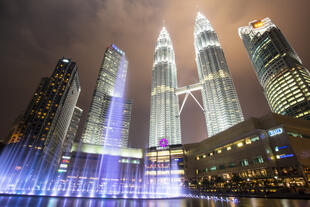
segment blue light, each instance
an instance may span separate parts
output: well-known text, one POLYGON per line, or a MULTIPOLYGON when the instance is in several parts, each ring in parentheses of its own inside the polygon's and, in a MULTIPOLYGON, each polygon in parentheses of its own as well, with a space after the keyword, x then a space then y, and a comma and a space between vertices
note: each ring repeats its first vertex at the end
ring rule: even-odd
POLYGON ((112 47, 117 50, 120 50, 113 44, 112 43, 112 47))
POLYGON ((293 157, 295 155, 293 154, 288 154, 286 155, 281 155, 279 156, 281 160, 283 158, 293 157))
POLYGON ((278 129, 269 130, 268 133, 270 137, 278 135, 283 133, 283 129, 281 128, 276 128, 278 129))
POLYGON ((279 150, 282 149, 288 148, 288 146, 281 146, 283 147, 278 147, 279 150))
POLYGON ((119 53, 123 55, 124 54, 122 50, 119 49, 116 45, 112 44, 113 49, 114 49, 119 53))

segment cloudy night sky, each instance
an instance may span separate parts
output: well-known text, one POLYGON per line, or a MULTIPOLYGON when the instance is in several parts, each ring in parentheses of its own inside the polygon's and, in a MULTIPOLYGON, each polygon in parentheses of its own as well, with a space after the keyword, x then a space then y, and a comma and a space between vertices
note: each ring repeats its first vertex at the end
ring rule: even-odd
MULTIPOLYGON (((107 47, 113 43, 125 52, 129 63, 127 82, 126 96, 133 100, 133 107, 129 141, 131 147, 146 147, 148 142, 151 84, 151 75, 155 42, 165 19, 165 24, 172 40, 175 51, 178 77, 178 86, 184 86, 198 82, 198 77, 193 42, 194 22, 198 8, 210 21, 218 36, 226 57, 229 68, 233 78, 245 118, 262 116, 270 111, 242 42, 237 33, 238 27, 247 25, 251 20, 264 18, 268 16, 282 31, 303 62, 306 68, 310 68, 309 38, 310 0, 262 0, 258 1, 240 0, 152 0, 30 0, 26 1, 16 0, 1 0, 0 5, 0 61, 1 65, 0 88, 1 92, 0 113, 0 138, 5 138, 12 123, 17 116, 25 110, 41 78, 45 76, 50 76, 59 58, 66 57, 73 59, 78 65, 82 91, 79 98, 78 106, 84 109, 84 118, 80 127, 83 127, 104 52, 107 47)), ((193 99, 189 99, 181 115, 181 126, 183 143, 197 142, 207 137, 206 127, 203 113, 193 99)), ((200 91, 195 93, 201 103, 200 91)), ((184 97, 180 96, 180 104, 184 97)))

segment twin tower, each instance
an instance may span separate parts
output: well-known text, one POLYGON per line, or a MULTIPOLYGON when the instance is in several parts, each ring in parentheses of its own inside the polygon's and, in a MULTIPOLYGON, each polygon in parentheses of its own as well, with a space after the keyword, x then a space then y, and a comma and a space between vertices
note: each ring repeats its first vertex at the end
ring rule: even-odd
POLYGON ((196 56, 196 61, 199 78, 199 83, 184 87, 178 88, 177 83, 177 76, 175 60, 175 55, 169 34, 165 27, 163 27, 156 42, 152 75, 151 107, 150 118, 150 126, 149 147, 153 147, 165 145, 181 144, 180 113, 188 96, 191 95, 202 109, 204 113, 209 137, 214 135, 244 120, 238 97, 226 62, 224 54, 219 42, 217 35, 209 22, 205 16, 198 12, 195 22, 194 35, 194 44, 196 56), (190 91, 201 90, 203 103, 203 108, 190 91), (186 94, 180 110, 178 98, 182 94, 186 94))

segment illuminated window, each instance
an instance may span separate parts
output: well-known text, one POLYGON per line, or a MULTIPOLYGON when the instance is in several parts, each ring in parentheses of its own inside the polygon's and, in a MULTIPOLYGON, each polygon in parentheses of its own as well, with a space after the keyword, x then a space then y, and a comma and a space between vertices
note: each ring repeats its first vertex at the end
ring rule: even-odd
POLYGON ((259 140, 259 137, 258 136, 256 137, 251 138, 251 141, 254 142, 259 140))
POLYGON ((157 152, 150 152, 145 155, 151 157, 153 156, 157 156, 157 152))
POLYGON ((245 141, 246 144, 251 144, 251 139, 250 138, 246 138, 245 141))
POLYGON ((183 154, 183 150, 171 150, 171 155, 174 155, 183 154))
POLYGON ((243 142, 240 142, 236 145, 239 147, 243 147, 243 142))
POLYGON ((236 167, 236 163, 232 162, 230 162, 228 166, 231 168, 236 167))
POLYGON ((264 163, 264 160, 262 156, 257 156, 259 157, 255 157, 253 160, 253 163, 256 164, 264 163))
POLYGON ((159 151, 158 153, 158 157, 159 156, 169 155, 169 151, 159 151))
POLYGON ((245 159, 240 162, 241 166, 248 166, 249 164, 247 159, 245 159))

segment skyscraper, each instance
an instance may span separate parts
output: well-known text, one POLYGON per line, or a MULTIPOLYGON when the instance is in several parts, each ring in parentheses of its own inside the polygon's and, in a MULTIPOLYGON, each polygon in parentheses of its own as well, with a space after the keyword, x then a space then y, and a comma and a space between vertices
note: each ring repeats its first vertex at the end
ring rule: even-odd
POLYGON ((163 27, 156 42, 152 75, 151 109, 150 114, 150 124, 149 147, 160 146, 160 141, 164 139, 168 141, 167 145, 176 144, 181 144, 180 120, 178 115, 179 111, 179 106, 178 99, 175 93, 175 89, 177 88, 177 77, 175 60, 175 56, 171 40, 167 30, 163 27))
POLYGON ((63 143, 68 129, 73 112, 81 90, 80 86, 78 73, 76 63, 69 59, 63 58, 58 61, 56 68, 50 78, 42 78, 40 83, 23 117, 19 122, 20 126, 16 127, 18 130, 10 138, 8 143, 9 145, 20 144, 32 150, 41 150, 46 156, 46 161, 51 162, 56 162, 59 160, 62 150, 63 143))
POLYGON ((127 72, 128 62, 124 53, 113 44, 106 49, 101 66, 93 95, 93 97, 85 125, 82 135, 82 142, 86 144, 101 145, 115 147, 127 147, 131 114, 131 101, 124 98, 124 90, 127 72))
POLYGON ((228 68, 224 54, 219 42, 217 35, 209 22, 205 16, 198 12, 195 23, 194 36, 194 43, 196 55, 196 60, 199 78, 200 81, 203 85, 203 89, 201 90, 207 128, 208 132, 208 136, 212 136, 244 120, 237 94, 228 68))
POLYGON ((71 148, 75 138, 76 138, 77 133, 81 118, 82 118, 83 110, 80 108, 79 107, 75 106, 73 114, 67 132, 63 145, 63 152, 70 152, 71 148))
POLYGON ((242 40, 247 51, 250 59, 253 65, 258 79, 264 90, 265 96, 272 111, 279 114, 291 116, 304 119, 310 119, 310 75, 308 70, 303 66, 301 61, 297 54, 285 38, 280 30, 268 17, 262 20, 255 20, 249 23, 249 26, 239 27, 239 35, 242 40))

